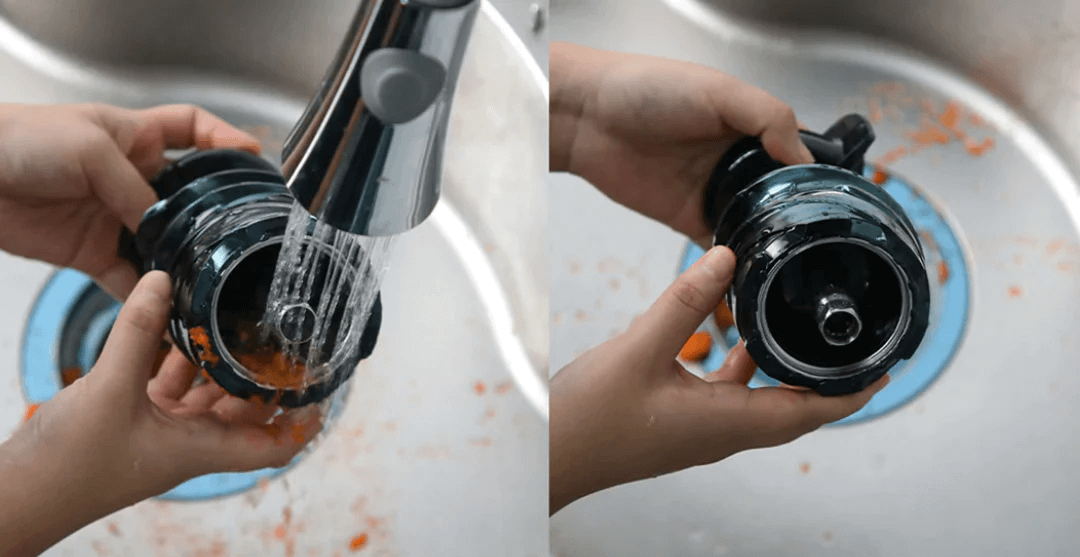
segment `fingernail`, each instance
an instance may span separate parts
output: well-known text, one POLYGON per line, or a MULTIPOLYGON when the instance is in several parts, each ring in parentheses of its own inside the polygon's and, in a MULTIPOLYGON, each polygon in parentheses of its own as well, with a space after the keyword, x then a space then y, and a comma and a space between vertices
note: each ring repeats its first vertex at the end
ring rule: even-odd
POLYGON ((252 154, 256 155, 260 155, 262 150, 261 144, 257 141, 253 139, 245 138, 240 138, 242 143, 239 147, 239 150, 245 151, 252 154))
POLYGON ((153 270, 148 273, 140 280, 141 288, 145 289, 162 303, 169 303, 171 306, 172 294, 172 286, 170 277, 166 272, 159 270, 153 270))
POLYGON ((703 262, 715 271, 725 280, 732 276, 734 271, 734 256, 730 249, 725 246, 717 246, 710 249, 706 254, 703 262))

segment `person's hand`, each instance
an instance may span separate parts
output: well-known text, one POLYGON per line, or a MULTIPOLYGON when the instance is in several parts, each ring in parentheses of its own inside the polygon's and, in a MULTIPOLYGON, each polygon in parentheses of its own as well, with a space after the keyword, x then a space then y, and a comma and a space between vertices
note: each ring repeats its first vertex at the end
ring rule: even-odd
POLYGON ((860 410, 889 381, 887 376, 860 393, 839 397, 824 397, 810 391, 784 387, 752 388, 747 387, 756 367, 741 343, 730 351, 721 368, 700 379, 675 360, 683 345, 720 302, 731 281, 735 263, 733 254, 725 247, 715 247, 676 280, 650 308, 625 333, 597 347, 566 366, 551 381, 550 438, 550 510, 552 514, 578 498, 609 487, 714 462, 745 450, 781 445, 860 410))
POLYGON ((37 554, 87 523, 146 498, 163 493, 193 477, 216 472, 253 470, 286 465, 322 428, 322 418, 316 406, 277 415, 278 408, 229 397, 213 381, 195 385, 198 369, 187 362, 175 348, 152 378, 152 369, 158 358, 172 298, 171 282, 166 274, 157 270, 144 276, 122 308, 101 355, 91 372, 42 405, 0 450, 0 555, 37 554))
POLYGON ((681 61, 595 50, 575 45, 553 43, 551 47, 550 160, 551 171, 572 173, 587 180, 614 201, 681 232, 705 248, 712 247, 711 235, 703 219, 703 188, 723 153, 743 136, 759 136, 767 153, 783 164, 813 163, 813 157, 798 136, 799 125, 791 108, 766 92, 711 68, 681 61))
POLYGON ((157 199, 148 181, 166 165, 165 149, 234 148, 259 153, 258 141, 197 106, 172 105, 134 111, 109 105, 71 105, 41 106, 0 104, 0 220, 0 250, 85 272, 114 297, 123 300, 139 278, 134 267, 117 256, 117 243, 122 225, 135 232, 143 214, 157 199))

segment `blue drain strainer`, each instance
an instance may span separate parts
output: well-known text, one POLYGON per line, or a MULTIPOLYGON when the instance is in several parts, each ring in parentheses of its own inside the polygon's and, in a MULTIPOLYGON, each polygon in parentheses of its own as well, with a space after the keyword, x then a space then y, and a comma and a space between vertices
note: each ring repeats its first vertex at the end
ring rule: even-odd
MULTIPOLYGON (((30 404, 40 404, 49 400, 63 388, 61 376, 62 362, 73 359, 84 374, 91 369, 121 308, 85 274, 65 268, 53 274, 36 300, 26 327, 22 350, 22 383, 25 395, 30 404), (66 329, 70 338, 64 339, 66 329)), ((202 476, 189 480, 158 498, 166 500, 183 501, 202 500, 236 494, 255 487, 261 480, 274 478, 293 466, 309 452, 305 450, 285 467, 241 473, 221 473, 202 476)), ((328 416, 327 426, 340 414, 349 385, 344 385, 336 394, 328 416)))
MULTIPOLYGON (((889 372, 891 380, 889 385, 858 412, 831 425, 851 424, 868 420, 884 415, 908 403, 928 388, 949 364, 962 341, 968 318, 970 289, 968 268, 959 241, 948 223, 916 189, 899 178, 890 175, 881 187, 902 206, 920 234, 926 255, 931 288, 931 307, 929 327, 924 341, 910 360, 900 362, 889 372)), ((712 350, 701 366, 709 371, 719 368, 728 350, 739 341, 737 328, 733 326, 725 330, 720 338, 714 338, 712 350)), ((704 252, 698 245, 690 243, 683 257, 679 272, 687 270, 704 252)), ((750 387, 773 386, 778 384, 775 380, 758 371, 750 382, 750 387)))

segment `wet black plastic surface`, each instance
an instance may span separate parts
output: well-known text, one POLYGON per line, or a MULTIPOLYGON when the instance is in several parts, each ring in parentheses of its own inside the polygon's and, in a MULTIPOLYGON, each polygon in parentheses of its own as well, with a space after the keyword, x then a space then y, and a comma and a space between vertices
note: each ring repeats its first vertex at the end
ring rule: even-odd
POLYGON ((247 300, 226 299, 224 309, 237 308, 266 302, 267 289, 275 269, 273 257, 237 279, 250 282, 256 272, 266 288, 227 286, 224 272, 236 265, 244 252, 256 245, 279 246, 285 232, 292 201, 282 177, 269 162, 245 152, 228 150, 198 152, 175 162, 151 182, 161 200, 147 211, 136 234, 125 233, 121 236, 119 253, 144 273, 154 269, 167 271, 172 278, 175 297, 168 331, 188 359, 201 367, 230 394, 243 398, 258 397, 288 407, 299 407, 324 400, 352 375, 358 363, 372 354, 381 324, 382 312, 381 295, 377 295, 354 357, 335 367, 328 378, 299 390, 266 388, 252 381, 242 370, 235 369, 223 355, 231 353, 228 339, 235 339, 241 316, 214 310, 214 296, 249 295, 247 300), (258 205, 265 216, 240 225, 208 230, 208 217, 249 210, 258 205))
POLYGON ((929 287, 923 251, 912 223, 896 201, 862 176, 864 154, 874 138, 870 124, 859 115, 847 115, 822 135, 802 131, 803 139, 818 163, 786 167, 769 157, 758 138, 744 138, 723 155, 705 192, 705 218, 714 228, 714 245, 727 245, 737 256, 737 268, 728 298, 741 338, 760 369, 781 383, 809 387, 829 396, 860 391, 889 371, 898 361, 912 357, 925 335, 929 319, 929 287), (855 300, 865 326, 852 343, 838 347, 825 342, 811 302, 837 289, 855 300), (904 310, 900 301, 905 291, 910 305, 904 310), (890 340, 899 329, 900 338, 890 340))

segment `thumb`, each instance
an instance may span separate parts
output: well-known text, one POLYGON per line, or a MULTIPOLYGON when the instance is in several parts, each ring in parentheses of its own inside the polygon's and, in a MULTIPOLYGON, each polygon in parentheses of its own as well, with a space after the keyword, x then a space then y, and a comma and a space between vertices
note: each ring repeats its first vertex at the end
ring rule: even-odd
POLYGON ((171 307, 172 291, 171 281, 166 273, 153 270, 142 278, 128 297, 119 314, 94 369, 108 381, 129 386, 136 390, 145 391, 154 365, 157 359, 171 307))
POLYGON ((722 300, 729 287, 734 274, 735 258, 731 250, 723 246, 718 246, 711 249, 678 278, 642 316, 631 326, 635 333, 660 350, 664 359, 675 358, 687 340, 712 313, 722 300))

